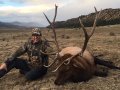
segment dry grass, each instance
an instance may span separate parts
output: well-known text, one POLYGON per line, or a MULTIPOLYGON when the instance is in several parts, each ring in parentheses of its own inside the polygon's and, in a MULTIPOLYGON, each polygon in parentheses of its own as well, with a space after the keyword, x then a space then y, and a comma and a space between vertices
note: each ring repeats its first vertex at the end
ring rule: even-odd
MULTIPOLYGON (((55 75, 56 74, 51 72, 50 73, 51 69, 49 69, 48 74, 42 79, 30 82, 25 80, 24 76, 21 76, 18 71, 19 70, 13 69, 6 75, 0 79, 0 90, 43 90, 119 90, 120 86, 120 71, 118 70, 109 70, 109 76, 105 78, 99 77, 94 77, 90 80, 87 82, 83 82, 75 83, 69 82, 62 86, 58 86, 54 85, 55 75)), ((114 65, 120 66, 120 25, 113 25, 115 26, 111 26, 97 27, 97 28, 89 43, 88 48, 94 54, 103 54, 105 55, 101 58, 112 61, 116 64, 114 65), (112 32, 116 35, 110 35, 110 32, 112 32)), ((19 31, 12 30, 6 29, 8 30, 0 30, 0 62, 3 62, 8 57, 21 45, 26 41, 29 37, 31 33, 28 29, 27 31, 21 30, 22 31, 18 30, 19 31)), ((82 30, 76 29, 57 29, 57 35, 60 47, 61 48, 63 48, 67 46, 82 46, 83 40, 84 38, 82 30), (69 36, 69 38, 62 38, 63 32, 64 32, 66 36, 69 36)), ((43 36, 49 39, 49 40, 53 40, 52 37, 52 31, 49 31, 49 34, 47 30, 42 30, 43 36)), ((52 61, 50 58, 50 62, 52 61)))

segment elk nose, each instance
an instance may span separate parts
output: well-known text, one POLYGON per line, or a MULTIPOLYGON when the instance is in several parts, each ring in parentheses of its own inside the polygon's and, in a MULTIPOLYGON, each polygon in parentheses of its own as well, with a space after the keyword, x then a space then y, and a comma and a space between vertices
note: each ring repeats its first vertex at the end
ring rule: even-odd
POLYGON ((54 84, 57 85, 63 85, 65 83, 63 82, 62 82, 55 80, 54 84))

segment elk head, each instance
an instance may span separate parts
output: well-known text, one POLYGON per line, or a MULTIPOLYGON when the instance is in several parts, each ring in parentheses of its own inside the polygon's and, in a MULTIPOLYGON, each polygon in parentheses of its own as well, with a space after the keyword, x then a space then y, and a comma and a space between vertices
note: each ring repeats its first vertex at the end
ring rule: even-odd
POLYGON ((60 85, 60 84, 64 84, 65 82, 71 80, 69 81, 73 81, 75 82, 89 80, 87 79, 91 78, 95 71, 95 67, 96 67, 94 62, 94 58, 92 54, 88 51, 86 49, 88 42, 90 38, 93 34, 95 30, 96 24, 97 19, 100 14, 100 12, 98 13, 96 8, 95 7, 96 15, 93 26, 92 30, 90 34, 88 34, 80 18, 79 17, 80 24, 84 32, 85 38, 84 44, 82 48, 78 47, 74 47, 72 46, 64 48, 60 51, 59 46, 57 41, 56 32, 54 26, 55 21, 57 13, 57 7, 59 7, 55 5, 55 15, 53 21, 54 22, 50 22, 50 21, 46 15, 45 14, 44 12, 44 14, 51 27, 53 31, 55 39, 55 43, 57 48, 57 52, 56 56, 54 60, 50 65, 44 67, 50 67, 58 61, 58 64, 55 66, 57 66, 55 70, 52 71, 54 72, 58 71, 56 81, 55 79, 55 84, 60 85))

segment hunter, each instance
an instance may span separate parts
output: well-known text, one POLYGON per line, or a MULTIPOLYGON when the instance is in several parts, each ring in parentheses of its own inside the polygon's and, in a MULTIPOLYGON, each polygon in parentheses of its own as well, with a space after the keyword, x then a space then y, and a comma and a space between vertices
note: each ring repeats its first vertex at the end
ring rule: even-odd
POLYGON ((15 68, 20 70, 18 71, 22 74, 24 74, 26 79, 29 80, 35 80, 44 76, 47 72, 47 68, 42 65, 48 65, 48 55, 44 53, 44 54, 41 52, 47 52, 48 48, 50 51, 50 46, 48 42, 46 40, 42 40, 42 35, 39 29, 38 28, 34 28, 32 31, 32 34, 31 38, 29 38, 27 42, 23 43, 25 44, 23 45, 17 49, 15 53, 14 53, 4 62, 0 65, 0 78, 4 76, 6 74, 12 69, 15 68), (24 54, 27 53, 28 57, 28 59, 23 59, 18 56, 20 56, 24 54))

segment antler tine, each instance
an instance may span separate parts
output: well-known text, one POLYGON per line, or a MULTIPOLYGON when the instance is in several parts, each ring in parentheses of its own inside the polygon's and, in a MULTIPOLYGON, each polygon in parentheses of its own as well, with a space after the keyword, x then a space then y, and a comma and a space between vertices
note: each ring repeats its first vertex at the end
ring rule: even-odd
POLYGON ((84 51, 86 48, 89 38, 89 36, 82 22, 80 18, 79 17, 79 21, 82 28, 84 32, 85 39, 84 44, 82 48, 81 53, 80 53, 82 57, 84 51))
POLYGON ((95 6, 94 7, 96 14, 97 12, 97 10, 95 6))
POLYGON ((53 32, 55 37, 55 42, 57 47, 58 53, 60 51, 59 46, 57 40, 56 32, 55 29, 53 25, 54 25, 57 14, 57 10, 58 6, 56 4, 55 7, 55 14, 52 25, 53 32))
POLYGON ((97 7, 94 7, 96 14, 95 20, 94 21, 92 30, 90 35, 88 36, 91 37, 92 36, 94 32, 96 27, 96 23, 99 16, 101 12, 100 10, 98 14, 96 13, 98 12, 96 8, 97 7))
POLYGON ((84 32, 86 38, 87 37, 88 37, 87 31, 86 30, 80 18, 79 17, 79 21, 82 28, 84 32))
POLYGON ((68 58, 67 60, 61 61, 63 62, 59 64, 56 69, 51 72, 56 72, 64 63, 66 61, 70 62, 71 57, 70 59, 68 58))
POLYGON ((45 13, 43 13, 50 25, 53 31, 55 38, 55 43, 57 48, 58 54, 60 50, 59 47, 57 40, 56 33, 54 26, 55 21, 57 14, 57 7, 59 7, 55 5, 55 14, 52 24, 45 13))
POLYGON ((42 65, 45 67, 50 67, 57 61, 57 57, 56 56, 52 63, 47 66, 48 65, 42 65))
POLYGON ((62 64, 61 62, 56 69, 51 72, 56 72, 63 64, 68 65, 72 59, 76 56, 78 56, 76 55, 78 54, 74 55, 68 58, 63 61, 62 60, 62 64), (65 63, 66 62, 68 63, 65 63))
POLYGON ((79 19, 80 24, 84 32, 85 38, 84 44, 82 48, 81 53, 80 52, 81 56, 82 56, 87 46, 87 44, 90 38, 93 34, 95 30, 97 19, 99 16, 101 12, 101 10, 98 15, 97 12, 97 11, 96 7, 94 7, 96 14, 95 20, 94 21, 93 28, 91 32, 91 34, 88 34, 80 18, 79 19))
POLYGON ((48 53, 44 52, 41 50, 40 51, 41 53, 45 55, 56 55, 57 52, 48 53))
POLYGON ((50 25, 52 24, 51 21, 50 21, 45 13, 43 13, 50 25))
POLYGON ((53 21, 54 24, 55 22, 56 17, 57 15, 57 10, 58 6, 56 4, 55 6, 55 15, 53 21))

